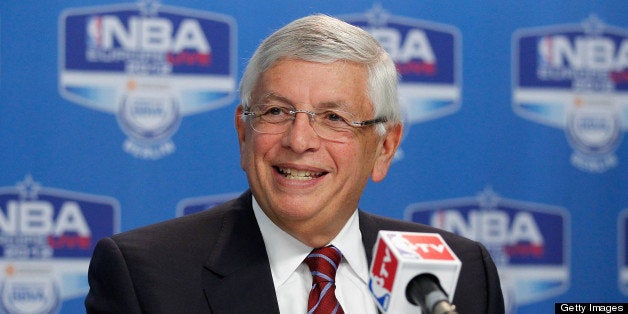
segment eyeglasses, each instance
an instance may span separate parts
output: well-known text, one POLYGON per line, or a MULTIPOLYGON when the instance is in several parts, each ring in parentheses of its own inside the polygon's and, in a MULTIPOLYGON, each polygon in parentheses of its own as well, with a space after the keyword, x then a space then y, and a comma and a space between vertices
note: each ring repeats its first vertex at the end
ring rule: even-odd
POLYGON ((354 129, 359 128, 380 123, 386 122, 386 118, 379 118, 362 121, 357 121, 354 115, 344 111, 332 109, 318 110, 319 111, 298 110, 292 107, 279 105, 256 105, 249 110, 242 113, 242 116, 250 118, 250 123, 253 129, 259 133, 272 134, 280 134, 285 132, 289 129, 291 122, 295 120, 297 113, 304 113, 308 115, 311 127, 313 128, 317 135, 326 140, 337 142, 348 142, 355 136, 354 129))

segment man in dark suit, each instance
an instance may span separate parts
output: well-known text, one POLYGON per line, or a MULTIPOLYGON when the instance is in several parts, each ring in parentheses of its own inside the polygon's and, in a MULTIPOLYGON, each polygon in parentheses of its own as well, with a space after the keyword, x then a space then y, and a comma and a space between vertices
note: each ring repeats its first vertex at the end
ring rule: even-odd
POLYGON ((241 165, 247 176, 250 189, 238 198, 209 210, 119 234, 99 241, 90 264, 89 275, 90 290, 85 303, 89 313, 378 313, 368 291, 368 269, 378 230, 390 230, 440 233, 463 263, 453 300, 461 313, 504 313, 504 305, 496 267, 482 244, 428 226, 375 216, 358 209, 359 200, 368 179, 378 182, 384 179, 401 139, 402 127, 397 96, 397 74, 393 62, 378 42, 365 31, 328 16, 316 15, 296 20, 274 33, 261 44, 248 64, 240 85, 241 103, 236 110, 235 121, 241 153, 241 165), (312 266, 314 259, 324 261, 333 274, 312 266), (331 310, 320 311, 328 303, 331 310), (317 277, 327 277, 322 284, 317 277), (332 248, 336 253, 329 254, 327 248, 332 248))

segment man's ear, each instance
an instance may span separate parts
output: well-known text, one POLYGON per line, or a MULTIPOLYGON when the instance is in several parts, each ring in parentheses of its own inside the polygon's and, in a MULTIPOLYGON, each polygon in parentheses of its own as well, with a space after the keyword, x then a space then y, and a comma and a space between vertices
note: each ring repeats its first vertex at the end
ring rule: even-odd
POLYGON ((386 176, 402 137, 403 127, 401 123, 398 123, 390 128, 384 136, 384 138, 379 145, 381 145, 379 154, 376 158, 371 177, 374 182, 382 181, 386 176))
POLYGON ((243 110, 244 110, 241 104, 239 104, 236 109, 234 118, 234 122, 238 136, 239 143, 240 143, 244 142, 245 136, 246 124, 244 120, 243 122, 242 116, 243 110))
POLYGON ((234 122, 238 138, 239 148, 240 152, 241 166, 244 170, 244 165, 242 161, 244 154, 244 148, 246 136, 246 127, 247 127, 246 123, 242 118, 243 108, 241 104, 237 106, 235 113, 234 122))

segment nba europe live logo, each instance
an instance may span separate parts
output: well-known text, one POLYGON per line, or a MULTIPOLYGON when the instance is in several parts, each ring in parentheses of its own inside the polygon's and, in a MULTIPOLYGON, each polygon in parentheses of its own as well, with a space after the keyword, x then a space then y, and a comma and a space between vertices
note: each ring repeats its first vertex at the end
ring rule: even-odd
POLYGON ((89 108, 115 114, 120 127, 128 137, 123 146, 124 150, 138 158, 155 160, 174 152, 175 146, 171 139, 183 117, 227 105, 234 100, 236 87, 236 29, 234 21, 231 17, 210 13, 160 5, 157 0, 142 0, 137 3, 100 7, 70 9, 63 12, 59 21, 60 46, 59 57, 59 87, 62 97, 89 108))
POLYGON ((87 279, 87 272, 89 261, 97 240, 118 232, 119 206, 117 200, 107 197, 90 195, 43 187, 29 175, 14 187, 0 187, 0 313, 57 313, 64 300, 83 296, 88 292, 87 279))
POLYGON ((517 305, 525 305, 558 295, 567 290, 570 276, 569 228, 568 213, 566 209, 547 205, 509 200, 501 197, 488 187, 476 197, 463 198, 432 202, 411 204, 406 210, 406 220, 427 224, 456 233, 484 244, 490 252, 499 271, 507 312, 515 313, 517 305))
MULTIPOLYGON (((354 14, 339 17, 347 22, 365 29, 375 37, 392 57, 401 76, 399 87, 399 97, 403 112, 407 133, 409 125, 437 118, 454 113, 459 109, 461 100, 461 54, 460 50, 461 40, 460 32, 453 26, 445 25, 408 18, 393 16, 383 9, 381 5, 377 4, 365 14, 354 14)), ((399 154, 397 158, 403 157, 399 154)))
POLYGON ((618 159, 614 152, 621 143, 622 136, 628 127, 628 31, 606 25, 594 15, 579 24, 517 30, 513 36, 513 106, 516 113, 533 121, 553 127, 564 129, 569 143, 574 150, 571 159, 572 165, 586 172, 601 173, 618 165, 618 159))

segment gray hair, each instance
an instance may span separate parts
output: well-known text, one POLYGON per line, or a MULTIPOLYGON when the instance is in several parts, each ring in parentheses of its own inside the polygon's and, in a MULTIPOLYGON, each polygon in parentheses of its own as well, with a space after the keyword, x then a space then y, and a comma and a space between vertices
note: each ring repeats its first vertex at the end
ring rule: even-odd
MULTIPOLYGON (((247 65, 240 84, 240 95, 241 103, 245 110, 250 108, 252 93, 261 75, 278 61, 283 58, 291 58, 314 62, 327 63, 343 60, 362 64, 366 67, 368 75, 368 93, 372 102, 376 118, 384 118, 390 123, 401 123, 401 116, 397 92, 398 76, 394 63, 388 54, 375 38, 363 29, 326 15, 318 14, 298 19, 281 28, 265 39, 257 49, 247 65)), ((386 129, 384 125, 378 123, 377 127, 378 134, 384 134, 386 129)))

